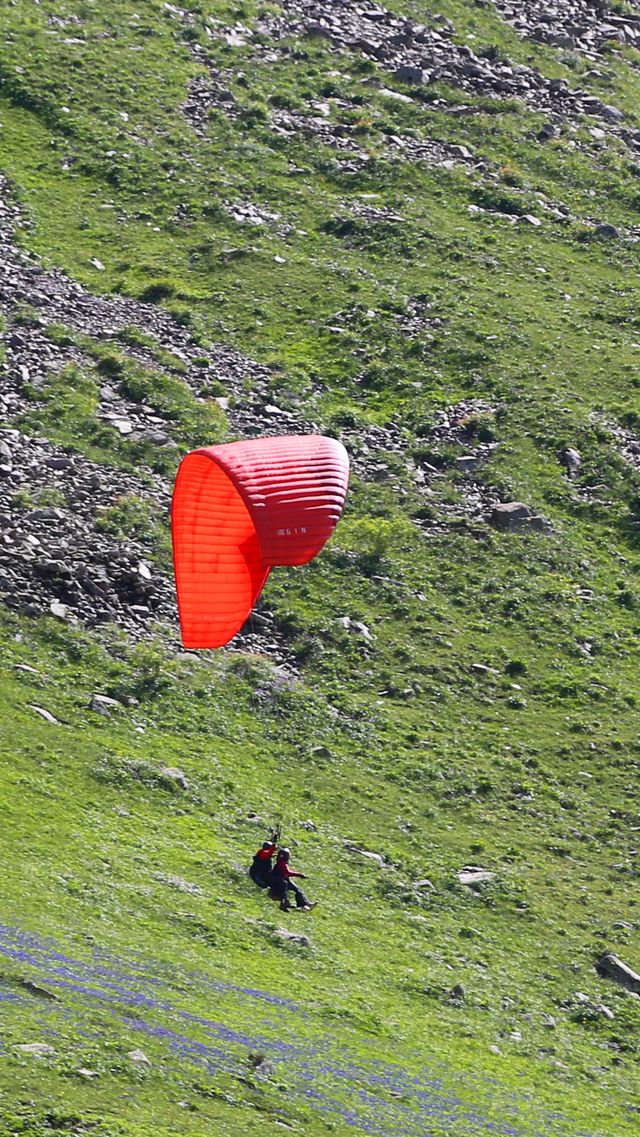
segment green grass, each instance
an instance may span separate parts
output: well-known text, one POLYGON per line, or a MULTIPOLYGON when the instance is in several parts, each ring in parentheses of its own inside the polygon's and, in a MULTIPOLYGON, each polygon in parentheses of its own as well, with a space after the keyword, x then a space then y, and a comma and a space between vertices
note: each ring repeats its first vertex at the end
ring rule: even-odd
MULTIPOLYGON (((194 134, 179 110, 195 68, 183 24, 158 3, 80 4, 83 28, 50 35, 54 4, 18 2, 8 11, 0 85, 0 159, 34 225, 21 242, 94 290, 119 291, 168 306, 208 345, 222 339, 271 366, 269 397, 335 433, 394 422, 406 440, 406 453, 385 455, 391 475, 383 484, 354 476, 346 515, 327 551, 306 569, 273 572, 264 596, 301 675, 290 684, 265 659, 230 654, 176 656, 162 629, 157 644, 133 647, 113 629, 96 639, 60 624, 3 619, 3 894, 2 921, 59 943, 77 960, 103 948, 122 961, 149 960, 173 1009, 162 1020, 179 1029, 177 1008, 307 1046, 332 1038, 337 1052, 433 1072, 480 1113, 504 1123, 515 1100, 521 1133, 552 1132, 547 1111, 562 1114, 559 1133, 634 1134, 640 1016, 637 1001, 596 976, 594 961, 606 946, 640 967, 640 923, 635 910, 638 747, 637 642, 639 622, 638 473, 620 457, 612 426, 638 424, 636 244, 595 239, 582 221, 594 217, 627 229, 639 220, 633 159, 616 139, 596 150, 586 127, 543 146, 533 139, 542 119, 512 101, 475 100, 475 115, 451 116, 425 98, 400 104, 362 83, 373 66, 308 39, 274 61, 204 36, 203 17, 250 21, 262 5, 195 4, 193 30, 241 104, 236 118, 214 111, 206 139, 194 134), (495 409, 483 426, 500 446, 476 478, 488 493, 533 504, 553 523, 553 535, 505 536, 466 516, 467 483, 454 465, 479 434, 456 445, 431 437, 437 411, 462 399, 482 399, 495 409), (282 946, 272 934, 282 920, 239 871, 277 815, 320 903, 307 925, 311 948, 282 946), (274 135, 269 115, 280 106, 304 113, 326 99, 332 120, 354 128, 371 161, 355 174, 341 169, 336 152, 303 136, 274 135), (436 169, 388 155, 389 133, 467 145, 496 172, 436 169), (212 1002, 204 977, 296 999, 306 1018, 249 1006, 230 992, 212 1002), (241 227, 224 206, 243 199, 281 214, 274 225, 241 227), (458 884, 455 870, 477 862, 496 873, 477 895, 458 884), (136 702, 103 719, 87 709, 93 691, 136 702), (415 487, 408 456, 439 467, 430 497, 415 487), (567 480, 557 454, 578 445, 584 464, 575 482, 567 480), (361 222, 362 203, 395 211, 403 222, 361 222), (402 331, 418 297, 430 320, 421 334, 402 331), (614 1021, 581 1010, 576 991, 613 1009, 614 1021), (160 772, 166 765, 184 769, 190 787, 175 791, 160 772), (553 221, 540 198, 567 205, 575 221, 553 221), (370 642, 340 626, 344 614, 369 626, 370 642), (495 216, 495 210, 542 218, 540 229, 495 216), (353 845, 385 856, 386 869, 352 851, 353 845), (43 705, 60 721, 46 724, 27 704, 43 705), (461 1006, 447 996, 457 981, 467 990, 461 1006), (428 876, 436 891, 413 887, 428 876)), ((354 1132, 340 1116, 328 1119, 298 1092, 278 1090, 278 1074, 257 1090, 243 1055, 232 1047, 232 1071, 201 1074, 160 1040, 135 1034, 128 1015, 66 992, 60 1004, 8 1003, 1 1091, 4 1132, 40 1137, 54 1128, 139 1137, 161 1132, 245 1134, 278 1120, 303 1133, 354 1132), (20 1057, 14 1046, 41 1039, 52 1023, 59 1057, 49 1062, 20 1057), (126 1052, 142 1044, 154 1065, 133 1072, 126 1052), (98 1067, 99 1078, 84 1083, 74 1070, 98 1067)), ((180 363, 133 328, 114 346, 81 338, 87 361, 35 392, 24 426, 101 462, 157 471, 158 454, 120 437, 96 418, 98 384, 107 374, 166 417, 182 450, 226 436, 223 414, 191 396, 180 363), (136 364, 126 346, 154 349, 157 368, 136 364)), ((604 97, 599 80, 561 52, 518 40, 492 9, 451 0, 440 7, 465 34, 604 97)), ((119 537, 154 530, 160 558, 167 559, 166 531, 141 502, 124 500, 98 522, 119 537)), ((638 76, 623 52, 606 66, 614 84, 605 97, 636 114, 638 76)), ((39 970, 7 962, 6 987, 39 970)), ((458 1117, 432 1132, 467 1133, 458 1117)), ((392 5, 425 19, 425 4, 392 5)), ((356 1078, 339 1092, 354 1105, 356 1078)), ((460 103, 461 93, 439 87, 439 96, 460 103)))

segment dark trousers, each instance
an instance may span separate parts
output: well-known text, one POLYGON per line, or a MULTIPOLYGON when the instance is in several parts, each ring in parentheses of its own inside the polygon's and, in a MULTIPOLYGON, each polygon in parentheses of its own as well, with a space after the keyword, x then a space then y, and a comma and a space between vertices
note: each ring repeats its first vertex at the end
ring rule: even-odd
POLYGON ((305 907, 310 903, 302 891, 291 879, 287 879, 280 877, 274 875, 271 882, 271 894, 277 899, 282 901, 286 900, 288 891, 293 892, 295 896, 297 907, 305 907))
POLYGON ((290 880, 289 879, 286 883, 287 890, 294 893, 296 900, 296 907, 303 907, 308 906, 309 902, 305 895, 299 887, 290 880))
POLYGON ((252 880, 259 888, 264 889, 271 887, 271 870, 268 869, 266 872, 260 872, 253 864, 249 869, 249 874, 252 880))

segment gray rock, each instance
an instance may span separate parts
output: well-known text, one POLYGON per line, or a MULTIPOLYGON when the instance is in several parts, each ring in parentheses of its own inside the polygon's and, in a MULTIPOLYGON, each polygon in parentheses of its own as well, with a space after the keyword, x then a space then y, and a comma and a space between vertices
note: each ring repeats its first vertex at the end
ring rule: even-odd
POLYGON ((51 1001, 59 1001, 59 996, 48 989, 30 980, 20 980, 20 986, 30 994, 38 998, 39 998, 51 1001))
POLYGON ((380 855, 376 853, 359 849, 352 850, 365 858, 372 861, 382 868, 386 868, 388 866, 384 858, 380 855))
POLYGON ((473 672, 480 675, 498 675, 500 674, 499 670, 478 662, 475 662, 470 665, 473 672))
POLYGON ((581 468, 582 460, 580 453, 577 449, 570 447, 562 453, 562 459, 566 467, 568 475, 572 478, 575 477, 581 468))
POLYGON ((465 866, 465 868, 457 872, 458 879, 461 884, 468 887, 472 887, 488 882, 496 878, 494 873, 479 867, 473 866, 465 866))
POLYGON ((48 468, 59 471, 63 471, 72 469, 74 465, 73 460, 67 457, 61 456, 52 456, 45 459, 45 464, 48 468))
POLYGON ((178 768, 169 767, 165 767, 160 770, 161 776, 167 781, 173 785, 178 787, 183 790, 188 790, 188 781, 183 771, 178 768))
POLYGON ((40 1059, 42 1059, 55 1056, 56 1052, 54 1047, 49 1044, 35 1042, 27 1044, 21 1044, 17 1046, 17 1050, 27 1055, 40 1059))
POLYGON ((151 1067, 151 1061, 141 1049, 134 1049, 134 1050, 127 1052, 127 1056, 136 1066, 143 1067, 151 1067))
POLYGON ((68 620, 73 616, 68 606, 55 599, 50 602, 49 609, 52 615, 61 620, 68 620))
POLYGON ((640 994, 640 976, 612 952, 606 951, 599 958, 596 963, 596 969, 600 975, 613 980, 631 992, 640 994))
POLYGON ((414 887, 419 890, 426 890, 436 892, 436 889, 432 881, 427 878, 424 878, 414 882, 414 887))
POLYGON ((55 725, 59 724, 58 720, 47 710, 36 705, 31 704, 27 704, 29 708, 33 710, 48 722, 55 725))
POLYGON ((602 237, 612 239, 620 237, 620 232, 614 225, 607 223, 601 223, 596 226, 596 234, 602 237))
POLYGON ((309 938, 303 934, 293 933, 285 929, 276 929, 273 934, 273 936, 285 943, 289 943, 305 947, 309 947, 311 942, 309 938))
POLYGON ((320 745, 312 747, 311 752, 315 758, 326 759, 332 758, 332 752, 327 746, 323 745, 320 745))
POLYGON ((397 68, 394 72, 394 77, 400 82, 415 86, 423 85, 424 79, 424 72, 421 67, 404 64, 397 68))
POLYGON ((121 704, 115 699, 100 694, 94 693, 91 697, 89 705, 89 709, 105 717, 110 717, 113 709, 121 708, 121 704))
POLYGON ((520 502, 499 503, 494 507, 490 516, 490 522, 496 528, 511 532, 521 532, 529 530, 535 530, 545 532, 551 532, 551 526, 548 520, 539 515, 530 507, 520 502))
POLYGON ((546 122, 536 136, 539 141, 547 141, 555 137, 558 133, 554 124, 550 122, 546 122))
POLYGON ((467 473, 477 470, 481 463, 481 457, 477 455, 465 455, 456 458, 455 461, 457 468, 462 472, 467 473))
POLYGON ((371 641, 373 638, 371 633, 367 625, 360 621, 354 620, 347 616, 338 618, 337 622, 349 632, 359 635, 365 639, 371 641))

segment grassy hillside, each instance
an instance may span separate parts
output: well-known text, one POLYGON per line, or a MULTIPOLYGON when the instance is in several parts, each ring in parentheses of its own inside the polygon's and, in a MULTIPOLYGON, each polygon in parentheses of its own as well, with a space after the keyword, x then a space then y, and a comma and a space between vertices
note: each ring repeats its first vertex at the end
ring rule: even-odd
POLYGON ((640 445, 638 286, 640 87, 634 4, 612 4, 608 17, 578 4, 584 35, 555 26, 546 38, 511 24, 513 4, 460 0, 429 4, 189 3, 18 0, 2 12, 0 67, 0 490, 2 907, 0 913, 0 1134, 153 1137, 170 1133, 246 1135, 274 1125, 296 1133, 625 1137, 638 1132, 640 1001, 595 970, 607 949, 640 971, 640 916, 637 912, 640 445), (311 428, 342 439, 354 465, 346 513, 328 548, 308 567, 273 572, 255 618, 229 650, 199 654, 180 651, 171 588, 167 521, 171 478, 184 451, 206 442, 311 428), (319 903, 312 916, 282 914, 251 886, 244 868, 275 818, 319 903), (516 532, 497 528, 494 507, 514 500, 529 506, 534 520, 516 532), (486 875, 464 884, 467 865, 486 875))

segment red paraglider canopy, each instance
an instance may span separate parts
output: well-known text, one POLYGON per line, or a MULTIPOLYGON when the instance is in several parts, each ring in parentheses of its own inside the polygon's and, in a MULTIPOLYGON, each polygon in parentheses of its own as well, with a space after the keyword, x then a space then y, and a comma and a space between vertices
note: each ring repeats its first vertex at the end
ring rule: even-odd
POLYGON ((347 452, 338 441, 320 435, 271 437, 203 448, 186 455, 179 468, 172 500, 172 534, 176 584, 183 645, 188 648, 216 648, 228 642, 243 625, 258 597, 273 565, 300 565, 312 559, 323 547, 341 516, 347 491, 349 468, 347 452))

